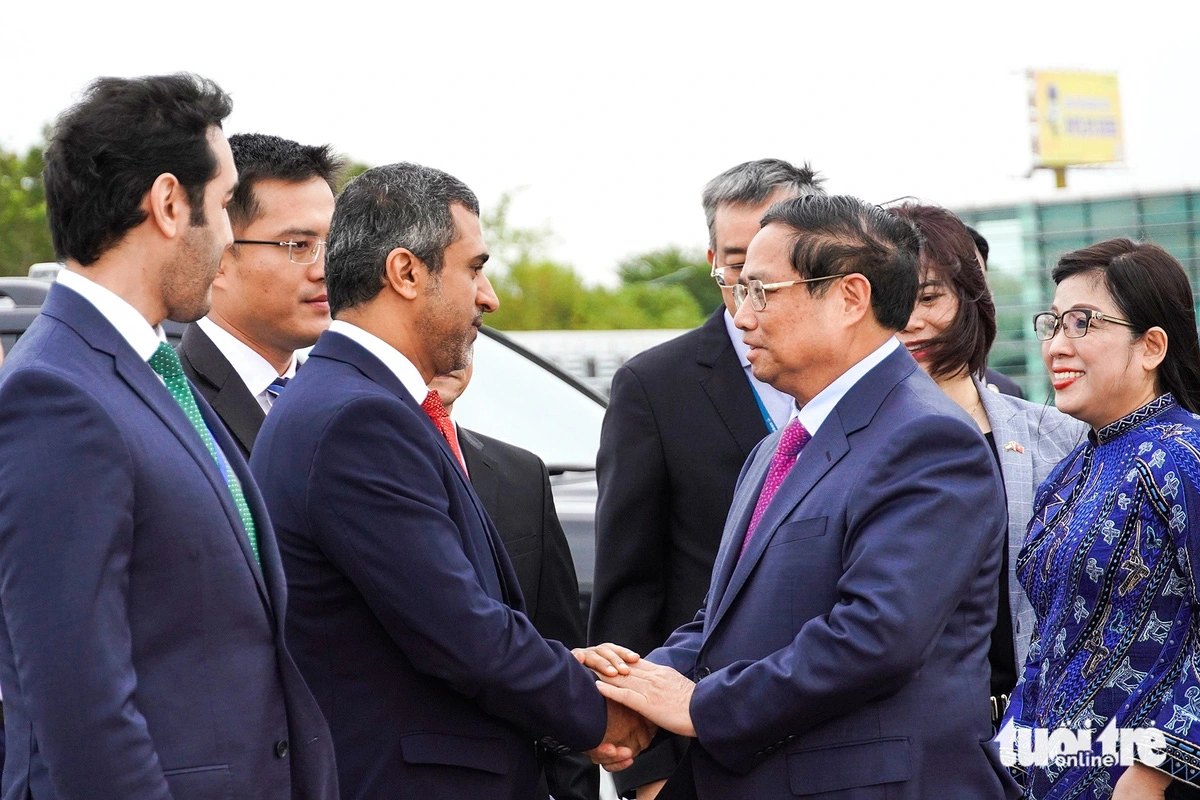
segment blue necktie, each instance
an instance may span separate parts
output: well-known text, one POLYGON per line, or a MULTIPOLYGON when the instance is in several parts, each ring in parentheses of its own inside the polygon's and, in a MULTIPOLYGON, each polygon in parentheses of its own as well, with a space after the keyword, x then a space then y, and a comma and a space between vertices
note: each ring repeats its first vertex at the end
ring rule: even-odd
POLYGON ((290 380, 288 377, 276 377, 266 388, 267 393, 274 399, 277 399, 290 380))

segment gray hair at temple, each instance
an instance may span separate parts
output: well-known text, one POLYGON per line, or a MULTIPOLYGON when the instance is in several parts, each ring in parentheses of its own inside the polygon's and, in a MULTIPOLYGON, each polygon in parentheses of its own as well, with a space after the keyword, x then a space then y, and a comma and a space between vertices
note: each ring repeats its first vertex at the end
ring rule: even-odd
POLYGON ((449 208, 457 202, 478 216, 479 204, 474 193, 461 181, 437 169, 402 162, 369 169, 348 184, 337 199, 329 233, 325 269, 325 278, 331 313, 335 318, 340 311, 372 300, 384 286, 386 260, 393 249, 404 248, 425 263, 431 273, 440 273, 444 250, 457 239, 457 231, 449 208))
POLYGON ((799 168, 784 160, 768 158, 745 162, 729 169, 709 181, 703 190, 702 201, 709 233, 709 247, 715 250, 715 217, 718 207, 724 204, 755 206, 763 202, 779 189, 793 196, 824 195, 825 191, 821 185, 824 181, 810 166, 807 162, 799 168))

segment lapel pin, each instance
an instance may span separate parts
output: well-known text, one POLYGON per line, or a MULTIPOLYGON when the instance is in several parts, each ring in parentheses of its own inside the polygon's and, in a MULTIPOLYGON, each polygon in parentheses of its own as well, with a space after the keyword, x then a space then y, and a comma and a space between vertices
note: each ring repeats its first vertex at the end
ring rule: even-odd
POLYGON ((1014 440, 1006 443, 1002 448, 1006 451, 1013 451, 1024 454, 1025 450, 1023 446, 1014 440))

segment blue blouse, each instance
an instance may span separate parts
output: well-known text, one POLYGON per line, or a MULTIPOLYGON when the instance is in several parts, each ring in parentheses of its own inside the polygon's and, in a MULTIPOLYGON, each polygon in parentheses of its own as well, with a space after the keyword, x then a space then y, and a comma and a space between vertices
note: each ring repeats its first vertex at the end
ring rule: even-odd
MULTIPOLYGON (((1169 393, 1091 435, 1052 472, 1035 497, 1033 518, 1016 569, 1039 618, 1031 647, 1007 714, 1016 725, 1046 729, 1091 727, 1097 737, 1113 718, 1120 728, 1158 728, 1167 736, 1166 761, 1157 767, 1193 784, 1200 784, 1200 619, 1197 609, 1197 568, 1200 558, 1200 418, 1182 408, 1169 393)), ((1109 798, 1124 767, 1051 764, 1029 768, 1024 775, 1025 797, 1046 800, 1109 798)))

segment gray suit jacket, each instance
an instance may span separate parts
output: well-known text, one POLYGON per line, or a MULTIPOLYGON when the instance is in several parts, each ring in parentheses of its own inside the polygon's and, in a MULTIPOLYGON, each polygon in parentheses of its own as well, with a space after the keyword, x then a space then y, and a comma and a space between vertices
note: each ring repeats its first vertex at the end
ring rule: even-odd
POLYGON ((1001 470, 1007 501, 1009 566, 1008 587, 1017 675, 1023 666, 1036 620, 1034 610, 1014 572, 1032 513, 1032 502, 1037 489, 1054 467, 1086 438, 1087 425, 1052 408, 997 392, 976 381, 983 408, 991 424, 1000 459, 1001 470))

